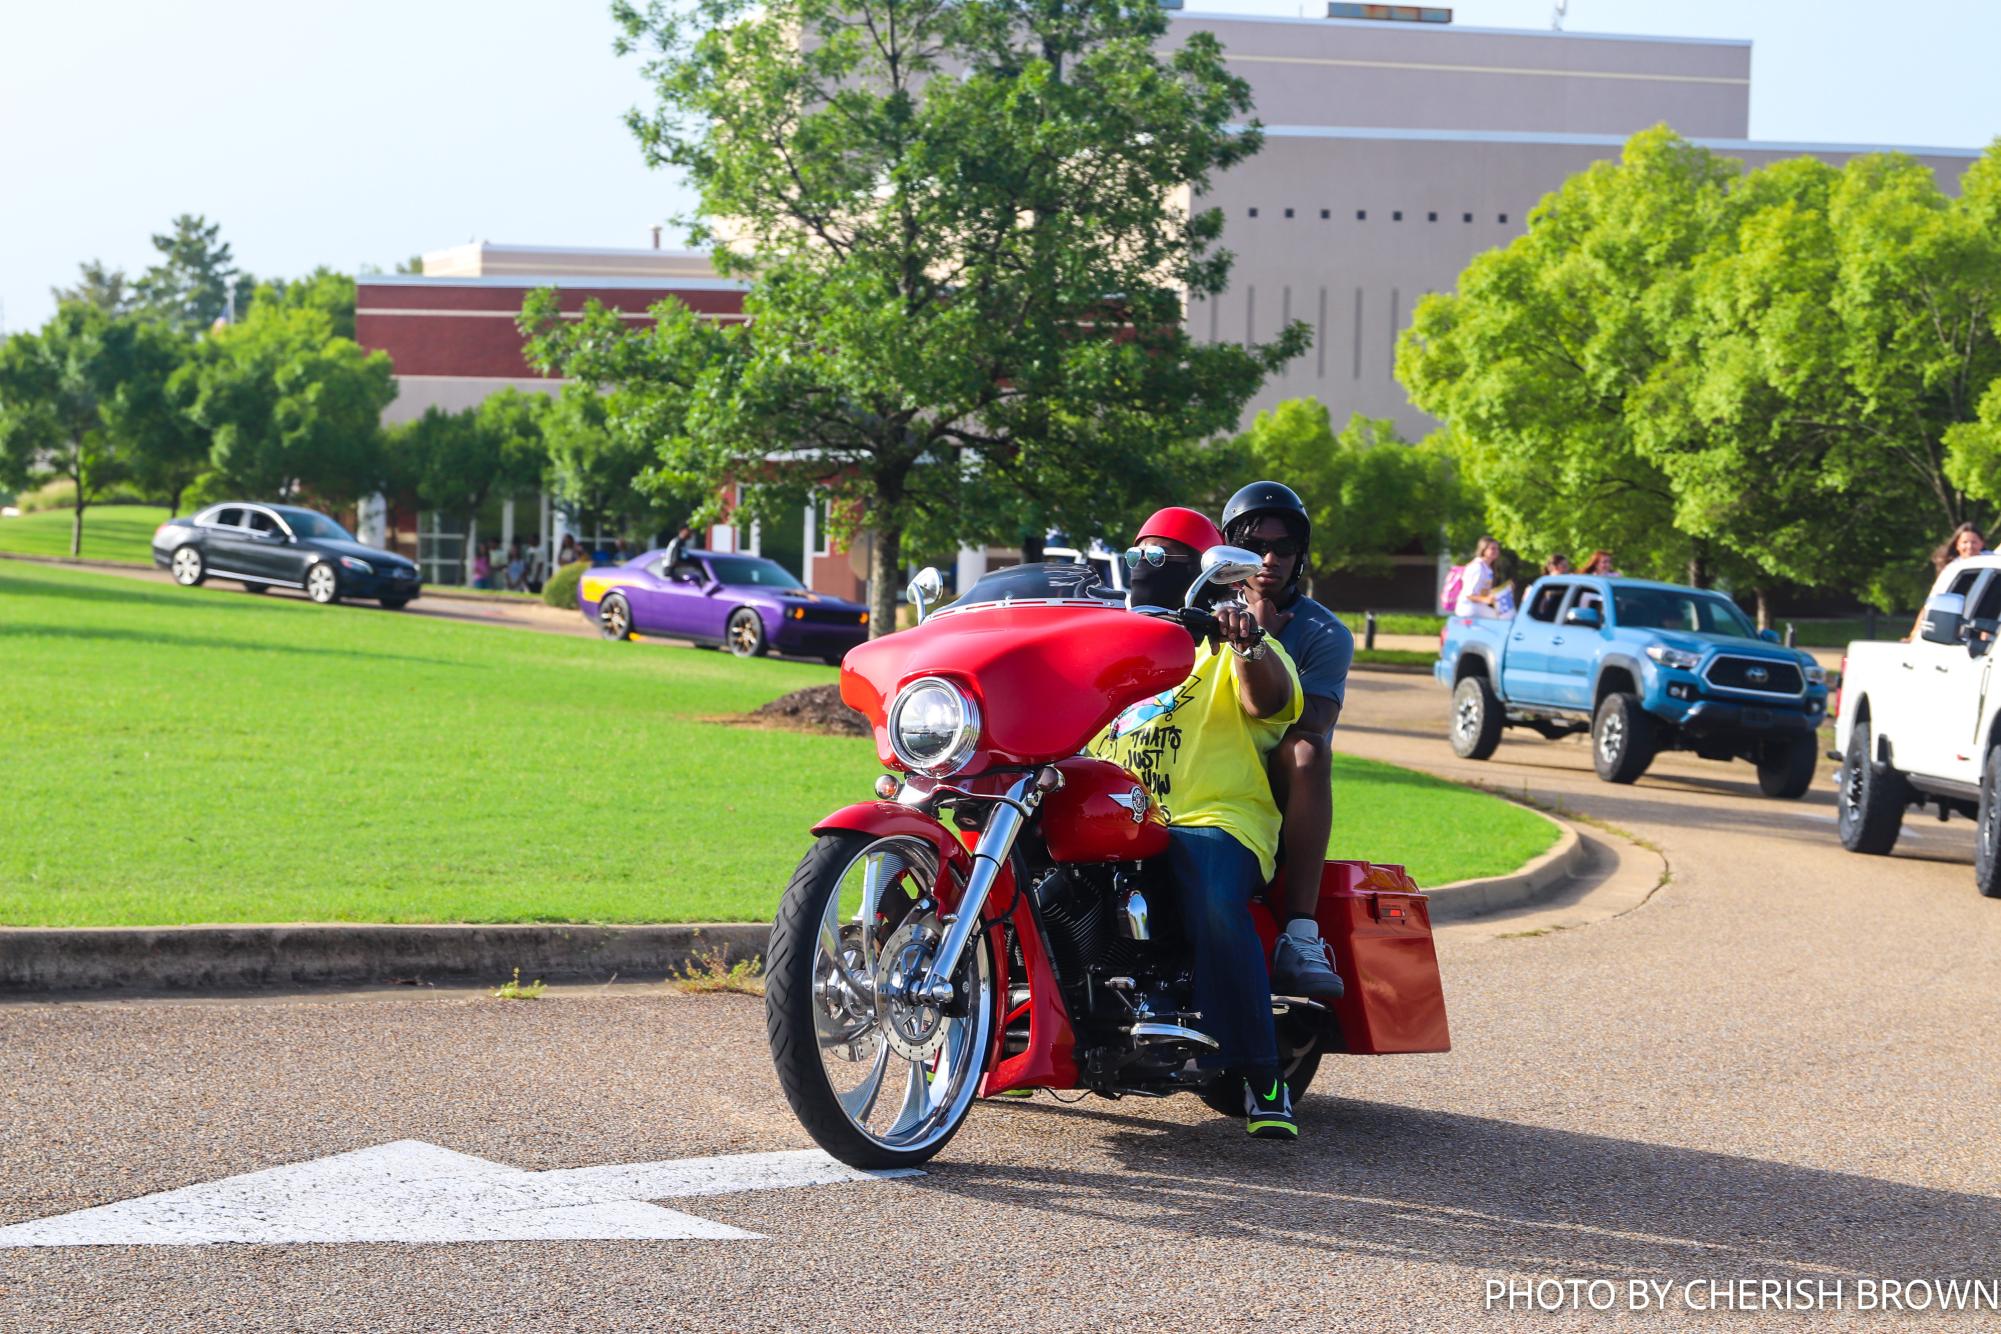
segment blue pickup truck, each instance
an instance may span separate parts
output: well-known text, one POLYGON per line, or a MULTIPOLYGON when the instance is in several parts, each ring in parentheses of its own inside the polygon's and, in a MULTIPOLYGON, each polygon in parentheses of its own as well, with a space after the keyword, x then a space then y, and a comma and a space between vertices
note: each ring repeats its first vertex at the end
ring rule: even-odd
POLYGON ((1714 760, 1748 759, 1756 764, 1761 791, 1773 797, 1797 798, 1811 786, 1827 702, 1826 673, 1807 654, 1782 647, 1771 632, 1758 632, 1731 600, 1715 592, 1637 579, 1566 576, 1543 578, 1529 588, 1518 614, 1505 618, 1451 617, 1443 633, 1435 677, 1454 691, 1450 735, 1455 754, 1482 760, 1493 754, 1505 727, 1526 727, 1549 738, 1590 730, 1595 771, 1605 782, 1632 783, 1660 751, 1680 748, 1714 760))

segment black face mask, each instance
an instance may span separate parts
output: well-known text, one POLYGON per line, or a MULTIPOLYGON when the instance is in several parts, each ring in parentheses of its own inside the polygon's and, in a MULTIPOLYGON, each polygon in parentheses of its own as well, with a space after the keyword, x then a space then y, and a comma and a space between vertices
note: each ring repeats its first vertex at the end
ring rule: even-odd
POLYGON ((1188 590, 1195 581, 1197 570, 1193 560, 1169 556, 1158 568, 1144 561, 1131 574, 1132 606, 1156 606, 1178 610, 1182 606, 1188 590))

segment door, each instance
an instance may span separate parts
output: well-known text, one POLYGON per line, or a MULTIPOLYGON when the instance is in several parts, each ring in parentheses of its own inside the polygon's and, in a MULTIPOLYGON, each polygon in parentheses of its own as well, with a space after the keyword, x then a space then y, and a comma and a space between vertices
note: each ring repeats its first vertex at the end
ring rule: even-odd
POLYGON ((1933 676, 1939 683, 1932 705, 1936 722, 1938 776, 1972 784, 1979 783, 1982 758, 1980 727, 1985 697, 1992 679, 1992 662, 1997 628, 2001 628, 2001 572, 1988 570, 1972 586, 1967 597, 1968 639, 1963 646, 1925 645, 1939 650, 1947 670, 1940 672, 1935 661, 1933 676))
POLYGON ((240 506, 226 506, 216 512, 202 528, 201 544, 205 562, 212 573, 222 577, 255 573, 256 555, 254 543, 245 524, 245 508, 240 506))
MULTIPOLYGON (((1889 722, 1896 767, 1926 775, 1976 781, 1978 764, 1970 756, 1979 703, 1987 668, 1985 653, 1975 656, 1964 642, 1936 643, 1919 634, 1906 644, 1895 712, 1889 722)), ((1965 598, 1965 607, 1972 609, 1985 586, 1993 583, 1988 571, 1979 568, 1961 570, 1944 591, 1965 598)))
POLYGON ((1569 708, 1590 709, 1592 702, 1592 679, 1599 642, 1610 628, 1611 606, 1599 590, 1587 585, 1577 585, 1559 612, 1549 667, 1555 701, 1569 708), (1575 608, 1595 609, 1601 619, 1601 627, 1596 629, 1588 625, 1569 624, 1566 619, 1575 608))
POLYGON ((723 629, 715 600, 701 591, 710 582, 707 570, 696 558, 683 558, 669 564, 664 557, 647 568, 663 583, 652 589, 632 592, 636 625, 644 631, 666 635, 718 640, 722 637, 723 629))
POLYGON ((303 583, 303 572, 297 569, 297 550, 290 545, 288 532, 269 511, 254 507, 246 507, 243 525, 249 536, 244 549, 242 572, 288 583, 303 583))
POLYGON ((1505 628, 1506 643, 1502 666, 1502 694, 1510 703, 1560 704, 1559 685, 1552 658, 1560 652, 1565 635, 1561 631, 1558 616, 1573 585, 1565 582, 1544 581, 1535 587, 1524 610, 1505 628))

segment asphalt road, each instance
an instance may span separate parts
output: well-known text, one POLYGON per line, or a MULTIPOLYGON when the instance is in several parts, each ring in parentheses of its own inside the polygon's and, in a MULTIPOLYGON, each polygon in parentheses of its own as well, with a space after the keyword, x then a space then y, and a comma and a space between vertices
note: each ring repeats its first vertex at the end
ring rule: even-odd
MULTIPOLYGON (((1633 789, 1598 784, 1582 744, 1509 739, 1488 764, 1457 763, 1442 740, 1445 694, 1423 677, 1364 675, 1356 680, 1340 741, 1357 752, 1532 793, 1660 846, 1672 877, 1640 907, 1586 927, 1523 936, 1458 926, 1440 934, 1455 1049, 1444 1056, 1329 1059, 1301 1109, 1306 1137, 1293 1147, 1255 1142, 1190 1099, 983 1106, 923 1178, 671 1202, 764 1240, 0 1249, 0 1329, 730 1329, 997 1328, 1436 1329, 1604 1319, 1587 1312, 1513 1316, 1484 1308, 1487 1279, 1714 1279, 2001 1278, 2001 1177, 1995 1071, 2001 1067, 2001 907, 1972 890, 1970 826, 1916 821, 1892 858, 1854 858, 1838 848, 1826 776, 1803 802, 1762 799, 1750 769, 1669 757, 1633 789)), ((406 1138, 537 1170, 807 1146, 771 1078, 757 1000, 620 987, 508 1004, 465 993, 374 993, 215 1000, 105 1000, 0 1005, 0 1225, 406 1138)), ((1799 1313, 1701 1315, 1679 1310, 1652 1324, 1796 1327, 1799 1313)))

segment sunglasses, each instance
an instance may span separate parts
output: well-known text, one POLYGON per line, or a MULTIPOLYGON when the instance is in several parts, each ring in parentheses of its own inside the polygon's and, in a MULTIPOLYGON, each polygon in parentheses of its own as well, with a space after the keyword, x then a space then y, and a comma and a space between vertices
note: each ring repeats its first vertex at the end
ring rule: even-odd
POLYGON ((1285 559, 1302 554, 1303 546, 1298 540, 1290 538, 1266 539, 1254 537, 1248 537, 1240 543, 1243 548, 1257 555, 1275 555, 1285 559))
POLYGON ((1130 548, 1123 554, 1128 571, 1136 571, 1142 561, 1157 569, 1170 560, 1183 564, 1190 560, 1189 556, 1168 552, 1165 548, 1152 544, 1142 544, 1130 548))

